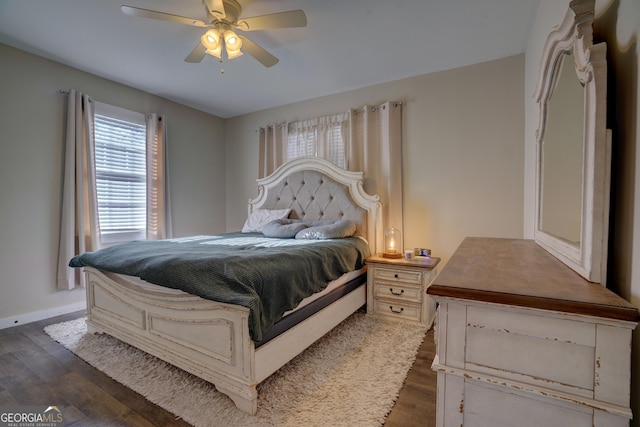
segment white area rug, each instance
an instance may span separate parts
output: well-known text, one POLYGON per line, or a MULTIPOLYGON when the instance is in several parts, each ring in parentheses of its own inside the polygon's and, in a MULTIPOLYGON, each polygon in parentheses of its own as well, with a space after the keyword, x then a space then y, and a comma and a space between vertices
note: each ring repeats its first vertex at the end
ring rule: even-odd
POLYGON ((213 385, 107 335, 86 334, 85 318, 48 326, 44 329, 47 334, 93 366, 167 410, 195 426, 381 426, 391 410, 426 332, 426 328, 394 321, 377 319, 360 313, 356 313, 258 386, 258 413, 253 417, 237 409, 229 398, 217 391, 213 385))

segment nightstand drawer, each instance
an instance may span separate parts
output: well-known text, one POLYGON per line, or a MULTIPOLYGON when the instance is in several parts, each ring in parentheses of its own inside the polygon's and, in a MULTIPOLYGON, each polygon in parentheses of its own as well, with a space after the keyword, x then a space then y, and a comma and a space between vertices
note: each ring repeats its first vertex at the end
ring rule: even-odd
POLYGON ((378 298, 382 297, 399 301, 405 301, 419 303, 422 301, 422 286, 413 286, 391 282, 387 283, 383 282, 374 282, 374 297, 378 298))
POLYGON ((375 268, 374 273, 374 280, 384 280, 392 282, 400 282, 413 284, 420 285, 422 282, 422 273, 419 271, 415 271, 403 269, 375 268))
POLYGON ((391 317, 400 318, 417 322, 421 322, 421 313, 422 309, 421 305, 416 305, 408 303, 400 303, 396 301, 377 299, 374 302, 374 313, 391 317))

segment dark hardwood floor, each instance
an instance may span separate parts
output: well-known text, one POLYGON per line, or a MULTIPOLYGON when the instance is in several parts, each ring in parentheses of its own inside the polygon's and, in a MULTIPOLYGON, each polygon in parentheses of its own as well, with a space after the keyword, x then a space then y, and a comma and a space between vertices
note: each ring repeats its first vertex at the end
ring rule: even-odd
POLYGON ((430 369, 435 355, 436 350, 433 328, 426 335, 420 348, 415 362, 410 370, 394 407, 386 420, 385 427, 436 427, 436 384, 437 374, 430 369))
MULTIPOLYGON (((176 419, 174 415, 151 403, 140 395, 123 386, 89 365, 49 338, 43 331, 44 326, 84 316, 81 312, 0 330, 0 406, 23 405, 64 405, 64 420, 68 426, 188 426, 184 421, 176 419)), ((398 400, 387 420, 385 427, 428 427, 435 426, 436 374, 429 369, 435 353, 435 345, 433 341, 433 331, 429 331, 419 351, 417 359, 409 373, 398 400)))

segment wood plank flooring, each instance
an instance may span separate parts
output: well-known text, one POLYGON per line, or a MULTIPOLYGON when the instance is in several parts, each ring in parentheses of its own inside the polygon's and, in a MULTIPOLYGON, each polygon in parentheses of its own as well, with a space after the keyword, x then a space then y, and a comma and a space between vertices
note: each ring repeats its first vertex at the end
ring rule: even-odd
MULTIPOLYGON (((48 325, 81 317, 84 313, 79 312, 41 321, 0 330, 0 406, 17 405, 63 405, 66 426, 189 426, 184 421, 176 419, 174 415, 147 401, 144 397, 121 385, 98 370, 92 367, 52 340, 44 333, 43 328, 48 325)), ((409 373, 398 400, 387 420, 385 427, 430 427, 435 425, 436 374, 429 369, 435 353, 435 345, 433 341, 433 331, 429 331, 419 351, 417 359, 409 373)))

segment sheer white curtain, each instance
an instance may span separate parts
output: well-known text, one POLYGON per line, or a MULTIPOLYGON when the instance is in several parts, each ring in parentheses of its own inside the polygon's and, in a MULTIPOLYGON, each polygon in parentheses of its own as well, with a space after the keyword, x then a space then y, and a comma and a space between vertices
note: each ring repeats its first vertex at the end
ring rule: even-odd
MULTIPOLYGON (((370 193, 379 195, 383 206, 382 211, 383 228, 398 228, 404 236, 402 165, 402 104, 398 102, 387 102, 383 104, 350 110, 346 113, 291 123, 273 124, 260 130, 260 161, 259 176, 263 177, 268 175, 287 160, 304 155, 323 157, 351 171, 363 171, 365 178, 365 190, 370 193), (341 145, 334 144, 338 136, 341 141, 341 145), (337 159, 344 155, 344 165, 337 159)), ((378 247, 382 247, 382 236, 378 236, 378 247)))
POLYGON ((168 167, 168 150, 166 118, 153 113, 146 115, 147 167, 147 240, 154 240, 172 238, 172 227, 168 167))
POLYGON ((57 289, 72 289, 79 285, 84 285, 84 277, 80 274, 79 270, 68 267, 68 263, 74 255, 87 251, 93 251, 100 248, 100 236, 97 211, 97 199, 95 187, 95 175, 93 133, 93 104, 89 96, 78 91, 70 90, 68 96, 63 187, 59 246, 57 272, 57 289))

